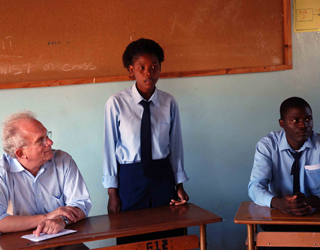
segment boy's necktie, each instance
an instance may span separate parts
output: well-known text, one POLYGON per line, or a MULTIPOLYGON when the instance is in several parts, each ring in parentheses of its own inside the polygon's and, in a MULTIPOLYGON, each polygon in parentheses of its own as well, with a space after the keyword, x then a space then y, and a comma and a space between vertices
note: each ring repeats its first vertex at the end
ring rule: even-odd
POLYGON ((295 160, 292 166, 291 173, 292 176, 293 174, 293 195, 300 191, 300 172, 299 161, 301 157, 302 152, 297 153, 299 152, 294 153, 290 151, 291 155, 293 156, 295 160))
POLYGON ((143 100, 139 103, 143 106, 144 110, 142 117, 141 124, 141 162, 143 170, 144 170, 151 164, 152 158, 152 153, 151 134, 151 130, 150 109, 150 103, 152 102, 148 102, 143 100))

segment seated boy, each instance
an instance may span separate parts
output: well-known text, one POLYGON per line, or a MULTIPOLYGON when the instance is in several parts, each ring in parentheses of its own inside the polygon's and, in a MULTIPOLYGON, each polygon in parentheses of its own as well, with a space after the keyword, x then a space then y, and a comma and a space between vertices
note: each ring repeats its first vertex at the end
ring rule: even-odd
MULTIPOLYGON (((294 215, 306 215, 310 213, 313 208, 320 207, 320 147, 320 138, 313 131, 312 109, 306 101, 298 97, 291 97, 282 103, 280 109, 280 116, 279 123, 284 131, 270 133, 259 141, 256 148, 253 167, 248 188, 250 198, 258 205, 266 206, 279 209, 294 215)), ((263 230, 270 231, 319 231, 313 227, 289 226, 275 226, 259 225, 263 230)))

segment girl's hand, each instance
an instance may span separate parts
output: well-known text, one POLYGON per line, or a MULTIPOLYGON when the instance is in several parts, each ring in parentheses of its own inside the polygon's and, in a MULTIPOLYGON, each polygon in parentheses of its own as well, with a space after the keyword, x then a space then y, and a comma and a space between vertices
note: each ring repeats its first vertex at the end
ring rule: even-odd
POLYGON ((108 203, 108 214, 117 213, 119 213, 120 212, 121 204, 120 198, 118 193, 118 189, 116 188, 109 188, 108 191, 109 198, 108 203))
POLYGON ((189 200, 189 196, 188 195, 185 191, 183 187, 183 184, 181 183, 176 186, 176 190, 178 198, 178 200, 176 200, 172 199, 170 203, 170 205, 181 205, 185 204, 189 200))

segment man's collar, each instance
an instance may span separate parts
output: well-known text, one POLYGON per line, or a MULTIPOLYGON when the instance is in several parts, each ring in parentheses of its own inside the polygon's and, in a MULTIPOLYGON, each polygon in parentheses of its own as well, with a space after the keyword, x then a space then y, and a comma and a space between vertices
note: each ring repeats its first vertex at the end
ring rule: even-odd
MULTIPOLYGON (((10 164, 10 172, 21 172, 25 170, 29 172, 27 169, 25 169, 17 159, 13 158, 8 155, 6 155, 6 157, 8 161, 10 164)), ((46 168, 52 163, 52 159, 48 161, 40 167, 40 169, 42 168, 46 168)))
POLYGON ((159 97, 158 95, 158 91, 156 87, 155 86, 155 90, 153 94, 150 98, 149 100, 145 100, 140 94, 136 86, 136 83, 134 83, 134 85, 132 87, 132 95, 133 99, 136 104, 140 103, 143 100, 148 101, 152 101, 156 106, 160 107, 159 97))
POLYGON ((25 169, 20 163, 17 159, 7 157, 8 160, 10 160, 10 172, 21 172, 25 170, 25 169))
MULTIPOLYGON (((286 138, 286 134, 284 130, 280 138, 279 149, 281 151, 285 150, 289 150, 293 152, 295 152, 295 151, 289 144, 286 138)), ((304 150, 307 148, 315 148, 316 146, 316 137, 317 137, 313 131, 312 131, 311 135, 308 139, 299 150, 299 152, 304 150)))

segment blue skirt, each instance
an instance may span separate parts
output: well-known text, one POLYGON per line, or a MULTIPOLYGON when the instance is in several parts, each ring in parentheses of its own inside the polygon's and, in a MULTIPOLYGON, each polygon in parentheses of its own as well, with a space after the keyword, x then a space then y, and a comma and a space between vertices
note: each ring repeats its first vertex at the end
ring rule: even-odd
MULTIPOLYGON (((141 163, 123 164, 118 164, 118 172, 119 194, 122 206, 121 207, 121 212, 130 211, 140 209, 170 205, 171 199, 177 199, 174 176, 171 164, 167 156, 167 159, 153 160, 150 168, 143 170, 141 163)), ((117 245, 126 244, 141 241, 153 240, 155 239, 172 237, 184 235, 185 231, 182 227, 182 229, 177 229, 153 233, 117 238, 117 245)))
POLYGON ((171 164, 167 156, 167 158, 159 160, 153 160, 150 168, 143 170, 141 163, 123 164, 118 164, 118 172, 119 194, 122 206, 121 207, 121 212, 154 207, 164 206, 170 204, 171 199, 177 199, 177 195, 175 189, 175 183, 174 176, 171 164))

